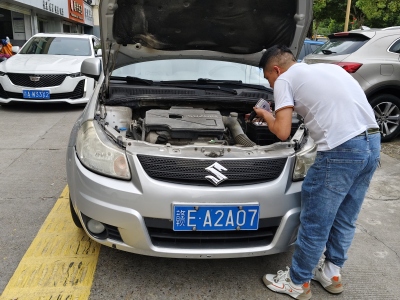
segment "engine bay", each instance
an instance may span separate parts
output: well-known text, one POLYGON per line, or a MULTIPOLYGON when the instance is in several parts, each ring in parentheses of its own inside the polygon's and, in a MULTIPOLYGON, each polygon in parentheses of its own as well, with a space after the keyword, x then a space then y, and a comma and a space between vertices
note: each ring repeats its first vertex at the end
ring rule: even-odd
MULTIPOLYGON (((272 144, 280 141, 274 134, 270 132, 266 123, 262 122, 252 122, 248 121, 248 114, 215 110, 210 110, 194 107, 172 107, 164 109, 138 108, 134 108, 122 106, 109 106, 103 105, 98 113, 97 119, 105 126, 109 126, 122 138, 130 139, 147 142, 153 144, 168 144, 176 146, 195 145, 210 145, 214 144, 250 147, 257 145, 263 146, 272 144)), ((292 119, 292 129, 291 136, 293 136, 300 124, 300 120, 294 115, 292 119)))

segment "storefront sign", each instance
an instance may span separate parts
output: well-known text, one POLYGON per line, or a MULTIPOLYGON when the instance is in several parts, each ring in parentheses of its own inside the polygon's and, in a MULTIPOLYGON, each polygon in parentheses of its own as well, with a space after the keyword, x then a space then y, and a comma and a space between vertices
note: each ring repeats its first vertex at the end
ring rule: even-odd
POLYGON ((84 18, 84 7, 83 0, 69 0, 69 19, 70 19, 77 22, 84 23, 85 19, 84 18))
POLYGON ((67 0, 14 0, 17 2, 25 4, 51 13, 57 15, 62 16, 67 18, 68 16, 68 4, 67 0))
POLYGON ((84 23, 87 25, 93 26, 94 23, 93 12, 92 6, 87 3, 87 1, 85 1, 84 4, 84 23))
POLYGON ((43 9, 50 12, 54 13, 61 16, 64 16, 64 8, 58 6, 53 3, 52 3, 48 0, 43 0, 43 9))

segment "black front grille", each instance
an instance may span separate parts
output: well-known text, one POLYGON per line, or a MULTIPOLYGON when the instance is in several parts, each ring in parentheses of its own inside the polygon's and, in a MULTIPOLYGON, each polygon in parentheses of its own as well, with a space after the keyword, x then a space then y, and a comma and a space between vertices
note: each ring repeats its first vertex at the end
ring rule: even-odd
MULTIPOLYGON (((81 80, 77 85, 74 90, 75 91, 63 93, 58 93, 50 94, 50 100, 67 99, 78 99, 83 97, 84 93, 84 86, 85 80, 81 80)), ((2 98, 13 98, 29 100, 36 100, 34 99, 27 99, 23 98, 23 96, 22 92, 20 93, 9 92, 5 92, 5 97, 2 98)))
POLYGON ((214 174, 208 172, 205 168, 210 167, 215 161, 228 170, 220 172, 228 178, 217 186, 226 186, 252 184, 271 181, 279 177, 286 163, 287 158, 263 159, 224 160, 223 161, 186 159, 154 156, 142 155, 138 155, 139 160, 146 173, 151 177, 155 179, 176 183, 187 184, 213 186, 214 185, 207 180, 206 176, 214 174))
POLYGON ((278 227, 281 221, 281 218, 260 219, 258 230, 240 231, 173 231, 171 221, 167 220, 149 218, 145 218, 145 222, 153 245, 160 247, 194 249, 213 249, 236 248, 242 248, 266 246, 271 243, 276 233, 278 227))
POLYGON ((37 88, 40 87, 49 87, 61 85, 65 79, 67 75, 65 74, 25 74, 11 73, 7 73, 10 80, 14 85, 37 88), (32 81, 31 78, 39 78, 39 81, 32 81))

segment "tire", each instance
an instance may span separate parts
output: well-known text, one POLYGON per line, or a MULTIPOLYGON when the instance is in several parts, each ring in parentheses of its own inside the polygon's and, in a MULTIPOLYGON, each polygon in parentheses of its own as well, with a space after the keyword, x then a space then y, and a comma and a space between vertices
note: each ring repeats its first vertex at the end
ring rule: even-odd
POLYGON ((70 201, 70 210, 72 218, 73 221, 75 225, 79 228, 83 228, 83 227, 78 216, 75 211, 73 206, 72 203, 71 199, 69 199, 70 201))
POLYGON ((397 136, 400 132, 400 98, 389 94, 382 94, 374 97, 369 101, 374 111, 376 120, 377 120, 381 133, 381 142, 387 142, 391 140, 397 136))

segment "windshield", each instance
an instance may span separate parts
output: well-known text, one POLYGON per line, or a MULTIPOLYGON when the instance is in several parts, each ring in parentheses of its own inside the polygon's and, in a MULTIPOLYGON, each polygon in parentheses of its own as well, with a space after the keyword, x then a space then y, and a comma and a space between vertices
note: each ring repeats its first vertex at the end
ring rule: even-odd
POLYGON ((26 45, 21 49, 20 54, 40 54, 61 55, 84 56, 91 56, 91 50, 89 40, 87 39, 64 37, 35 37, 30 39, 26 45))
POLYGON ((113 71, 112 76, 119 76, 123 77, 128 76, 157 81, 193 80, 201 78, 216 80, 239 80, 244 83, 262 85, 270 88, 268 81, 263 76, 263 71, 256 67, 248 65, 222 61, 187 59, 173 59, 169 60, 151 61, 128 65, 117 69, 113 71))

